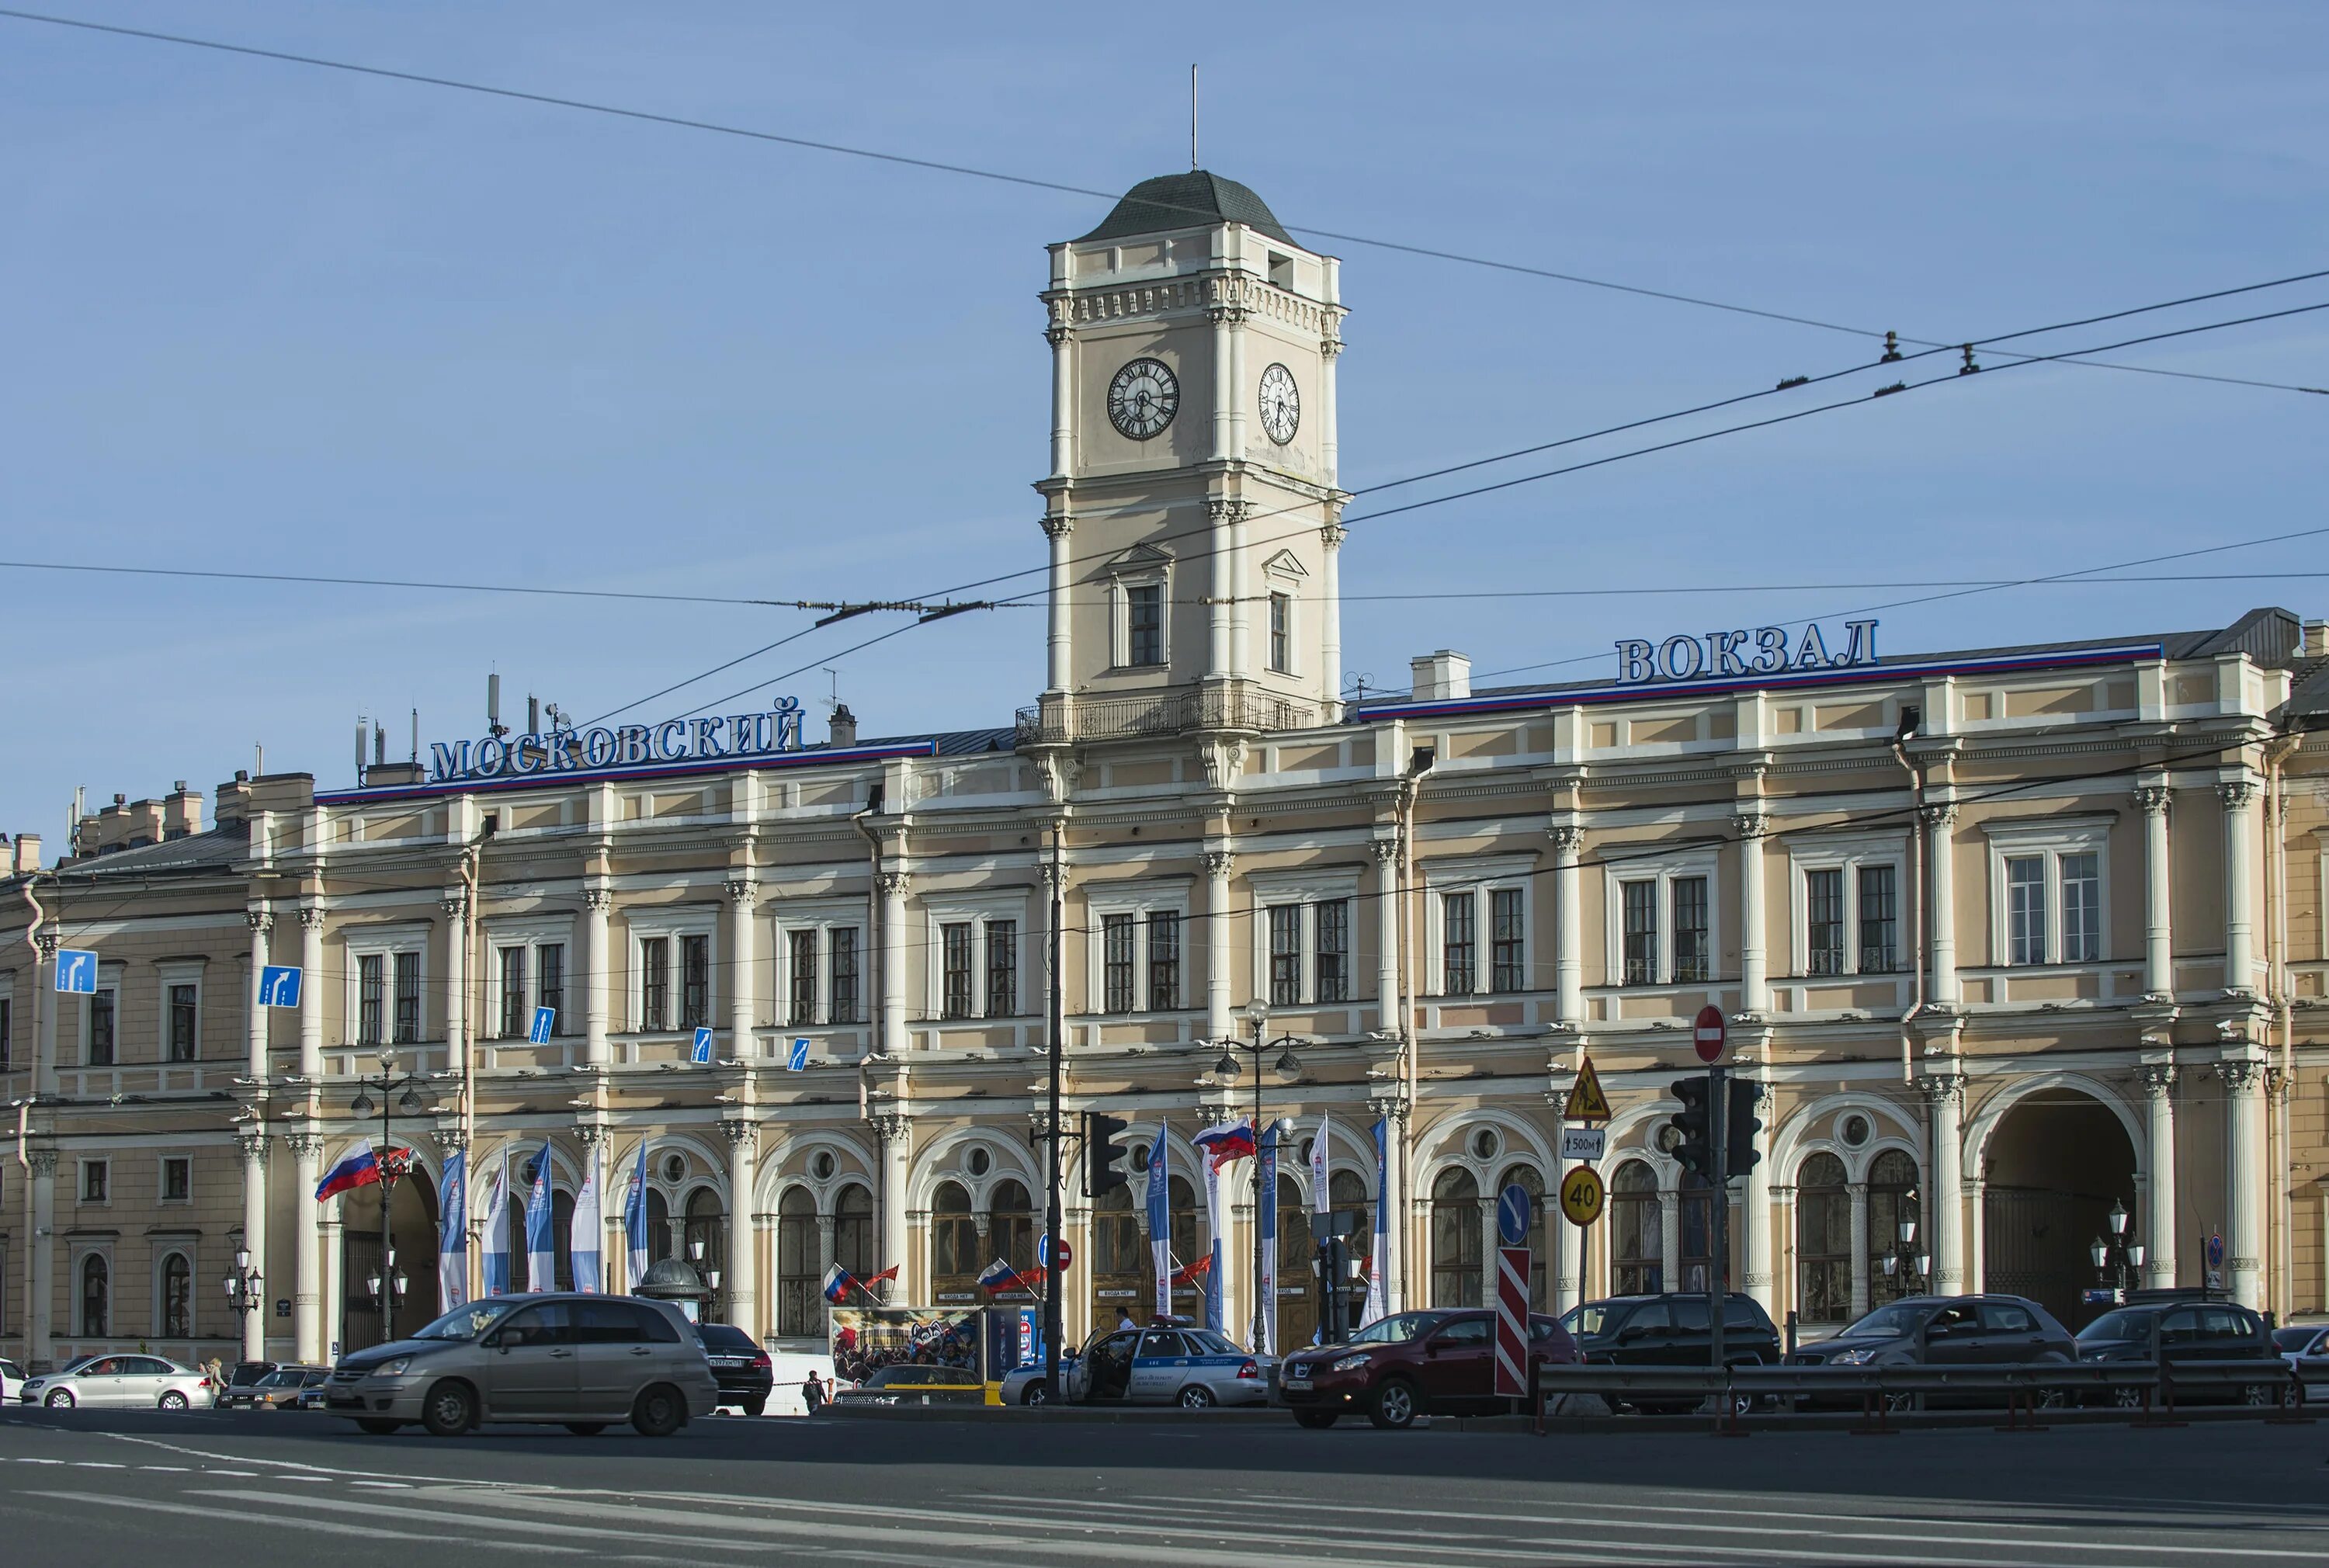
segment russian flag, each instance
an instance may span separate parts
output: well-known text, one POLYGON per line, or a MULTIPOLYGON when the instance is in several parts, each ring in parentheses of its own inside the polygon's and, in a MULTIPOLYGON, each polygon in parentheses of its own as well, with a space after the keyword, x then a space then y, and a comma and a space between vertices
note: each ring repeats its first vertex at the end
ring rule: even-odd
POLYGON ((838 1305, 844 1301, 850 1290, 858 1284, 853 1276, 836 1263, 829 1268, 824 1279, 823 1292, 827 1301, 838 1305))
POLYGON ((1210 1254, 1200 1258, 1177 1271, 1171 1277, 1175 1285, 1189 1284, 1210 1274, 1212 1260, 1210 1254))
POLYGON ((1002 1260, 996 1260, 976 1277, 976 1283, 991 1291, 998 1291, 1014 1287, 1020 1277, 1017 1271, 1002 1260))
POLYGON ((1208 1154, 1212 1169, 1218 1170, 1238 1159, 1255 1157, 1256 1141, 1251 1122, 1242 1120, 1213 1125, 1195 1135, 1193 1142, 1208 1154))
POLYGON ((324 1202, 342 1193, 364 1186, 378 1183, 382 1178, 381 1166, 376 1153, 368 1140, 362 1146, 353 1150, 324 1175, 316 1192, 316 1202, 324 1202))

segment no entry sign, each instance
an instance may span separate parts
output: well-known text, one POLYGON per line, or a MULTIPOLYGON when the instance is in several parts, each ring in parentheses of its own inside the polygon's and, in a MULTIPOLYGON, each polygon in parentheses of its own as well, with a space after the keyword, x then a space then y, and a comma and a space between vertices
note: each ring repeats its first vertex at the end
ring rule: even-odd
POLYGON ((1719 1062, 1725 1052, 1727 1029, 1723 1013, 1718 1006, 1709 1004, 1702 1009, 1696 1016, 1693 1033, 1695 1049, 1702 1061, 1711 1066, 1719 1062))

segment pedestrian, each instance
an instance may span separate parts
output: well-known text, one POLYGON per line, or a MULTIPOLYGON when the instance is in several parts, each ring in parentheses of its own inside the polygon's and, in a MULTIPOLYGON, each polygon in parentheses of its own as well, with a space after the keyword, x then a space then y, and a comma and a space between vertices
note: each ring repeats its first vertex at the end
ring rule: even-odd
POLYGON ((803 1399, 806 1413, 813 1415, 824 1405, 826 1400, 825 1387, 816 1370, 812 1367, 803 1385, 803 1399))
POLYGON ((1116 1328, 1119 1330, 1136 1329, 1137 1326, 1127 1309, 1119 1308, 1119 1319, 1116 1328))

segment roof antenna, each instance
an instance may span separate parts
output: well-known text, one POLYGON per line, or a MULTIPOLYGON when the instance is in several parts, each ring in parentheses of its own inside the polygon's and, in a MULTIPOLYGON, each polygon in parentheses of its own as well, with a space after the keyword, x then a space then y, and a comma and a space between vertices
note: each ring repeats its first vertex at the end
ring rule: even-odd
POLYGON ((1198 66, 1193 61, 1191 69, 1191 166, 1193 173, 1200 168, 1198 154, 1198 66))

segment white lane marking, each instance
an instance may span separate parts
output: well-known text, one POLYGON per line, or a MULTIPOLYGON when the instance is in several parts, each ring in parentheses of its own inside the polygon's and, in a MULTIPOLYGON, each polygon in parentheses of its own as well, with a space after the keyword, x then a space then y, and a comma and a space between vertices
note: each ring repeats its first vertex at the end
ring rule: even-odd
MULTIPOLYGON (((486 1513, 451 1510, 438 1506, 418 1509, 408 1504, 427 1499, 399 1500, 407 1506, 313 1495, 288 1495, 254 1488, 193 1488, 187 1495, 317 1511, 398 1519, 421 1518, 434 1524, 524 1532, 529 1535, 636 1541, 631 1532, 608 1526, 589 1526, 528 1518, 501 1517, 486 1513)), ((759 1543, 702 1535, 667 1535, 660 1538, 671 1545, 749 1553, 759 1550, 759 1543)), ((486 1507, 495 1506, 498 1496, 469 1492, 467 1500, 486 1507)), ((432 1497, 454 1488, 431 1488, 432 1497)))
POLYGON ((137 1467, 143 1471, 177 1473, 187 1473, 192 1467, 170 1465, 149 1465, 137 1467))
POLYGON ((81 1468, 108 1469, 125 1469, 128 1468, 126 1464, 105 1461, 77 1460, 69 1462, 74 1468, 81 1468))
POLYGON ((382 1489, 412 1489, 412 1483, 402 1482, 361 1479, 351 1483, 352 1487, 382 1489))
MULTIPOLYGON (((222 1521, 215 1509, 106 1495, 54 1490, 25 1491, 23 1496, 52 1498, 85 1505, 202 1518, 214 1523, 277 1524, 337 1535, 356 1536, 376 1543, 380 1540, 378 1526, 341 1524, 286 1512, 245 1513, 236 1521, 222 1521)), ((580 1548, 523 1543, 495 1543, 500 1550, 580 1555, 580 1548)), ((473 1545, 467 1538, 437 1534, 406 1532, 398 1536, 401 1541, 473 1545)))

